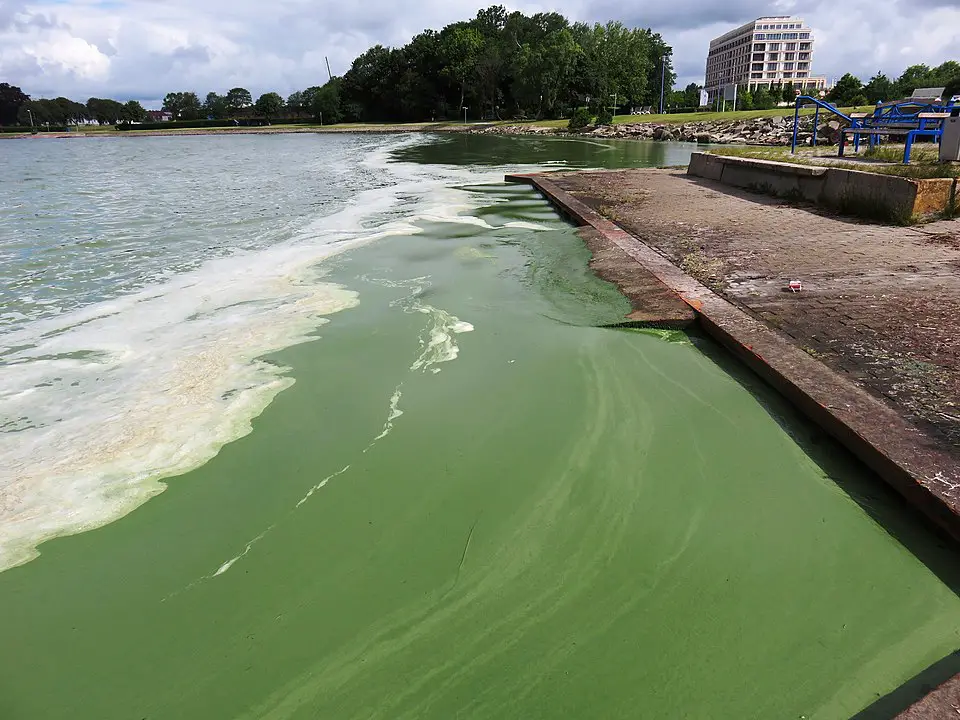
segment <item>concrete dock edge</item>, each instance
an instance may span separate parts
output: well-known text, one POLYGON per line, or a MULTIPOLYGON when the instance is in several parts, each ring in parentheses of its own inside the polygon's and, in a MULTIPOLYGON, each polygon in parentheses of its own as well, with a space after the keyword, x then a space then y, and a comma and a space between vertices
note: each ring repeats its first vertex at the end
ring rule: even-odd
MULTIPOLYGON (((550 180, 549 174, 506 175, 506 182, 531 184, 576 225, 587 226, 608 238, 694 309, 700 327, 873 470, 937 527, 960 542, 960 472, 952 458, 936 448, 922 433, 894 411, 853 382, 842 377, 761 322, 688 275, 659 252, 604 217, 550 180)), ((928 693, 897 716, 897 720, 924 720, 947 717, 943 712, 960 714, 960 673, 928 693)))
POLYGON ((892 409, 849 380, 842 377, 779 334, 682 271, 660 253, 599 214, 551 181, 548 175, 507 175, 506 181, 531 184, 576 224, 589 226, 606 237, 669 288, 696 312, 700 326, 805 414, 832 435, 937 526, 960 542, 960 474, 953 459, 935 447, 925 436, 892 409))

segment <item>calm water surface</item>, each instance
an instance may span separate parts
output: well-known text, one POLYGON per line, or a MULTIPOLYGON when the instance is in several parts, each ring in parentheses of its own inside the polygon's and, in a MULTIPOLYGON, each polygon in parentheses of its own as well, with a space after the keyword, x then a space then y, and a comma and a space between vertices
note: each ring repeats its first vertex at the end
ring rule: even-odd
POLYGON ((960 618, 953 561, 860 466, 702 339, 681 334, 604 329, 630 311, 618 291, 589 274, 583 243, 535 192, 501 184, 503 172, 541 167, 609 167, 677 164, 692 150, 680 145, 467 136, 436 138, 285 135, 7 141, 0 145, 0 455, 0 718, 421 718, 848 717, 957 647, 960 618))

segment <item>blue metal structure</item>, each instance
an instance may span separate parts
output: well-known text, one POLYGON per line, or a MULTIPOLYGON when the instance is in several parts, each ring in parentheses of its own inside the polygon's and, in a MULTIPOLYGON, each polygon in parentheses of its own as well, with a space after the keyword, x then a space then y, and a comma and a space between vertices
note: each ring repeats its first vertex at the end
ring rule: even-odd
POLYGON ((842 128, 838 155, 843 157, 847 135, 853 135, 854 150, 859 150, 861 136, 866 135, 871 148, 880 143, 883 136, 903 136, 905 145, 903 163, 909 163, 913 143, 919 137, 932 137, 939 143, 942 134, 943 118, 960 110, 960 102, 946 101, 905 100, 877 105, 873 113, 861 115, 855 113, 848 116, 832 105, 810 96, 798 96, 795 103, 794 131, 791 152, 795 153, 799 126, 799 109, 812 103, 815 107, 813 136, 811 142, 814 147, 817 143, 817 131, 821 107, 847 122, 848 127, 842 128))

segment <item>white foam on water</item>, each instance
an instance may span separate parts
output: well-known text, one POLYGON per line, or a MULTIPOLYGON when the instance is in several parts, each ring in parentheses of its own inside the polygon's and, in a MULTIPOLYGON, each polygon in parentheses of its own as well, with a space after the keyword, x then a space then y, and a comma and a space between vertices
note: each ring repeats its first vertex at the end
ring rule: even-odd
POLYGON ((399 402, 402 396, 400 386, 398 386, 390 398, 389 409, 388 415, 380 434, 376 436, 368 447, 364 452, 374 445, 373 444, 389 435, 393 427, 394 421, 405 413, 399 409, 399 402))
MULTIPOLYGON (((503 173, 533 169, 526 167, 472 169, 387 162, 396 146, 422 140, 410 137, 387 142, 360 161, 396 178, 393 185, 359 193, 347 208, 306 225, 294 238, 263 250, 236 253, 125 296, 34 322, 0 337, 0 361, 4 377, 0 397, 0 571, 31 560, 43 540, 99 527, 124 515, 166 488, 162 480, 205 464, 225 444, 251 432, 251 423, 281 391, 294 383, 285 368, 260 359, 273 352, 310 340, 329 315, 351 307, 359 301, 355 291, 321 280, 316 263, 346 249, 381 238, 419 232, 418 221, 444 221, 490 226, 468 212, 490 201, 449 187, 454 184, 502 182, 503 173), (387 213, 392 219, 375 223, 377 215, 387 213)), ((416 299, 429 279, 416 279, 403 310, 426 314, 429 319, 420 339, 420 353, 410 370, 440 372, 436 365, 458 357, 457 335, 474 330, 472 324, 416 299)), ((377 440, 387 436, 401 412, 399 387, 391 399, 388 418, 377 440)), ((270 529, 217 569, 213 576, 224 574, 270 529)), ((349 465, 312 487, 296 508, 333 478, 350 469, 349 465)))
POLYGON ((262 539, 265 536, 272 530, 274 526, 270 526, 265 530, 249 542, 246 545, 242 552, 224 563, 209 577, 216 577, 226 572, 238 561, 249 553, 255 543, 262 539))
POLYGON ((421 305, 415 309, 419 312, 428 315, 430 319, 428 325, 420 337, 421 354, 410 367, 411 370, 425 370, 429 369, 433 372, 439 372, 440 368, 432 368, 436 363, 448 362, 456 359, 459 353, 459 347, 454 336, 458 334, 474 331, 474 327, 469 323, 461 320, 445 311, 429 305, 421 305))
POLYGON ((308 491, 295 505, 295 509, 303 505, 316 492, 324 487, 333 479, 341 475, 349 470, 351 466, 348 464, 336 472, 329 475, 315 485, 311 487, 308 491))

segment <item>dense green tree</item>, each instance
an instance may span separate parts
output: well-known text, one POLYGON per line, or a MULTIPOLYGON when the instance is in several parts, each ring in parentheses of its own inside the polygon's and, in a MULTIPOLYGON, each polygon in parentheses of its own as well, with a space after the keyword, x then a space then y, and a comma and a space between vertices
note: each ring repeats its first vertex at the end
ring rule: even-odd
POLYGON ((124 105, 112 99, 91 98, 86 102, 87 116, 99 124, 115 124, 124 119, 124 105))
POLYGON ((960 75, 957 76, 947 82, 945 86, 944 95, 944 99, 947 100, 955 96, 960 95, 960 75))
POLYGON ((781 95, 782 101, 793 104, 795 102, 797 95, 797 90, 792 81, 784 84, 782 88, 781 95))
POLYGON ((31 116, 35 125, 59 126, 73 124, 89 119, 90 115, 86 105, 72 101, 64 97, 53 99, 30 100, 21 105, 18 113, 17 122, 22 125, 31 125, 31 116))
POLYGON ((752 109, 761 110, 771 109, 775 106, 776 102, 773 96, 766 87, 760 86, 753 92, 751 100, 752 102, 752 109))
POLYGON ((21 88, 5 83, 0 83, 0 125, 13 125, 18 123, 18 114, 22 106, 30 100, 29 96, 22 92, 21 88))
POLYGON ((444 66, 442 72, 459 90, 459 107, 463 108, 465 103, 468 83, 475 80, 484 43, 483 37, 478 30, 466 24, 459 24, 455 26, 449 26, 450 31, 445 30, 441 35, 441 45, 440 49, 444 66))
POLYGON ((864 87, 860 79, 849 73, 841 77, 827 95, 827 100, 835 104, 840 107, 848 107, 865 103, 864 87))
POLYGON ((419 120, 463 117, 462 106, 470 107, 468 117, 527 116, 559 116, 589 99, 592 106, 654 104, 658 97, 661 69, 665 74, 665 91, 671 91, 674 78, 669 47, 651 30, 625 28, 621 23, 572 25, 559 13, 539 13, 531 17, 496 6, 480 11, 472 21, 455 23, 437 31, 428 30, 416 36, 403 48, 372 47, 357 58, 342 79, 340 89, 341 111, 347 120, 419 120))
POLYGON ((163 102, 163 110, 170 112, 173 116, 174 120, 195 120, 200 118, 203 112, 203 108, 196 93, 192 92, 173 92, 166 95, 163 102))
POLYGON ((277 116, 284 107, 284 102, 282 97, 276 92, 268 92, 260 96, 255 105, 255 109, 258 114, 270 119, 277 116))
POLYGON ((750 110, 754 109, 754 95, 745 87, 739 87, 737 95, 737 109, 742 110, 750 110))
POLYGON ((894 83, 883 73, 876 73, 863 88, 863 93, 869 104, 876 104, 877 102, 897 99, 894 83))
POLYGON ((207 118, 220 120, 229 117, 229 109, 226 97, 215 92, 208 92, 202 107, 202 114, 207 118))
POLYGON ((341 85, 341 78, 334 77, 321 87, 310 88, 304 92, 305 98, 309 98, 309 109, 314 119, 325 124, 334 124, 342 121, 340 89, 341 85))
POLYGON ((565 97, 572 85, 580 50, 568 28, 551 33, 536 45, 525 43, 521 46, 515 59, 514 80, 511 90, 515 100, 515 105, 521 108, 535 109, 535 115, 539 117, 545 114, 551 116, 557 115, 561 105, 570 98, 565 97))
POLYGON ((287 112, 293 117, 298 117, 305 111, 305 107, 302 93, 301 91, 297 91, 290 94, 286 102, 287 112))
POLYGON ((253 102, 252 97, 250 92, 244 88, 236 87, 228 91, 226 95, 226 103, 232 116, 236 116, 246 109, 252 106, 253 102))
POLYGON ((137 123, 144 122, 148 117, 147 112, 143 107, 139 101, 131 100, 123 104, 122 119, 124 122, 137 123))
POLYGON ((700 94, 702 87, 696 83, 689 83, 683 91, 684 98, 683 103, 683 107, 692 108, 698 108, 700 104, 700 94))

